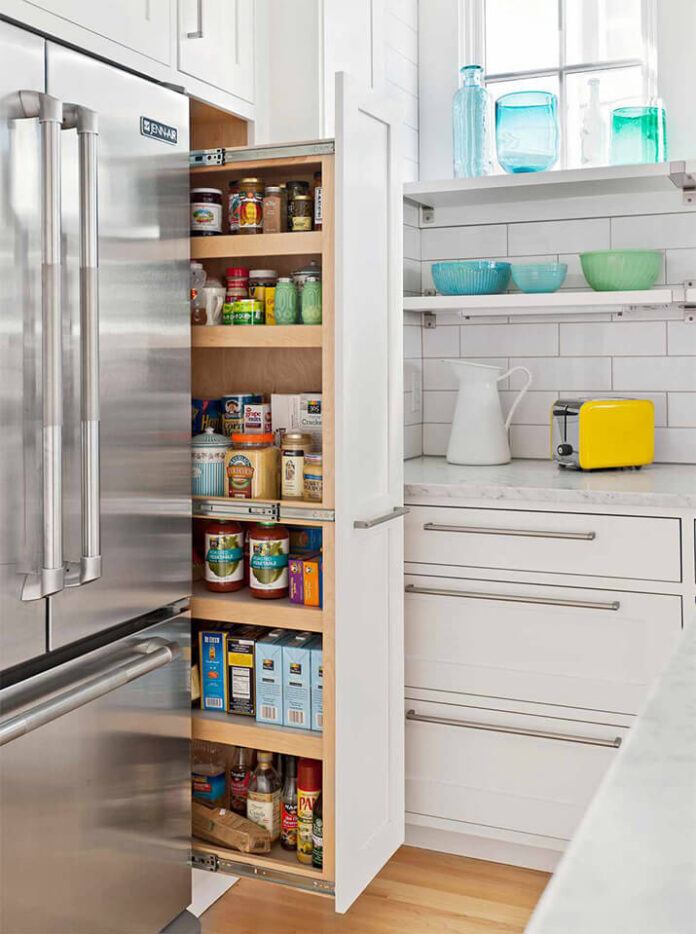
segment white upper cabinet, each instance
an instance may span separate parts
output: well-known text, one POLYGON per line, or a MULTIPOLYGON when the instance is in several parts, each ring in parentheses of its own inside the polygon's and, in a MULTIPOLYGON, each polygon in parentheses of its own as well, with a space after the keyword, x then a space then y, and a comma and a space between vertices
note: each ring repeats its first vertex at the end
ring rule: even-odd
MULTIPOLYGON (((171 63, 171 36, 173 27, 170 0, 121 0, 117 3, 99 2, 92 0, 33 0, 32 4, 25 5, 38 7, 70 24, 95 34, 166 65, 171 63)), ((76 39, 54 32, 58 38, 65 38, 78 44, 76 39)), ((83 45, 89 52, 90 46, 83 45)))
POLYGON ((254 101, 254 0, 179 0, 178 68, 182 75, 182 83, 186 84, 186 75, 214 88, 249 102, 254 101))

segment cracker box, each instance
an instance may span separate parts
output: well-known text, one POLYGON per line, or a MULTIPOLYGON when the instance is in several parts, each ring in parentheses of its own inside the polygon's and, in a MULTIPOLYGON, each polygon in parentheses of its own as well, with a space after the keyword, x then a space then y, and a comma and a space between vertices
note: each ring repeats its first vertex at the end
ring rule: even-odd
POLYGON ((282 441, 282 435, 287 432, 299 429, 300 409, 300 394, 271 394, 271 406, 272 428, 278 442, 282 441))
POLYGON ((318 607, 322 607, 323 591, 322 554, 304 556, 302 563, 303 569, 303 601, 304 605, 318 607))
POLYGON ((255 641, 265 630, 249 626, 241 626, 231 629, 227 634, 226 648, 227 670, 227 709, 229 713, 255 716, 255 688, 254 665, 255 641))
POLYGON ((311 394, 309 393, 304 393, 300 395, 299 412, 299 422, 298 429, 302 432, 309 434, 312 439, 312 447, 314 451, 319 452, 322 450, 322 393, 311 394))
POLYGON ((227 707, 226 654, 225 647, 226 633, 221 630, 201 630, 199 634, 200 683, 201 699, 201 709, 208 710, 224 711, 227 707))
POLYGON ((290 635, 286 630, 272 630, 256 640, 255 647, 256 711, 256 721, 281 725, 283 718, 282 642, 290 635))
POLYGON ((323 731, 323 652, 321 636, 317 636, 310 644, 310 682, 311 704, 311 729, 315 731, 323 731))
POLYGON ((283 722, 285 726, 309 730, 311 725, 310 664, 309 644, 314 638, 314 634, 307 632, 293 634, 282 646, 283 694, 283 722))
POLYGON ((290 555, 288 568, 289 572, 289 597, 292 602, 302 604, 304 601, 304 569, 302 557, 295 555, 290 555))

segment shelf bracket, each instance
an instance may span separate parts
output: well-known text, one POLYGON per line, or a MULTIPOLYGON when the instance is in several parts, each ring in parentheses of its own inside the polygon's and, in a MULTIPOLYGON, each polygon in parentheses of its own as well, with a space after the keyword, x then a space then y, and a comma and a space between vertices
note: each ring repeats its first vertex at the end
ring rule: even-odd
POLYGON ((684 301, 678 303, 683 310, 683 321, 691 323, 696 323, 696 279, 684 280, 684 301))
POLYGON ((434 208, 429 206, 421 205, 420 218, 421 226, 428 226, 434 224, 435 216, 434 208))
POLYGON ((670 168, 669 177, 674 186, 682 190, 682 203, 686 206, 696 206, 696 175, 686 172, 686 162, 680 161, 670 163, 670 168))
POLYGON ((437 326, 437 318, 436 314, 430 311, 422 312, 422 327, 426 329, 435 329, 437 326))

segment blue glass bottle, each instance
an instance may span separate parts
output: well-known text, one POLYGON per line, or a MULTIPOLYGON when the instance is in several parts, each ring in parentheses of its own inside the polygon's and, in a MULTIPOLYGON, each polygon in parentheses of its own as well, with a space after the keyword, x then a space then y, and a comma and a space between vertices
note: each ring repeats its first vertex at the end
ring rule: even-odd
POLYGON ((492 174, 492 164, 490 152, 490 112, 489 95, 483 84, 483 68, 478 65, 467 65, 460 69, 462 84, 453 96, 453 148, 454 176, 458 178, 492 174))

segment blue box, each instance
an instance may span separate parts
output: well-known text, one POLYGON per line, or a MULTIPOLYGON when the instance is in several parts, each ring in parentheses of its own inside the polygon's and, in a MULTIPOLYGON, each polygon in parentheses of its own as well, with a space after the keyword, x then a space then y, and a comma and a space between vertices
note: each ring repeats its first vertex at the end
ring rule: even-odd
POLYGON ((287 630, 272 630, 255 642, 256 709, 256 721, 280 725, 283 720, 283 697, 282 642, 288 638, 287 630))
POLYGON ((311 730, 323 732, 323 659, 322 636, 317 636, 310 645, 310 683, 311 705, 311 730))
POLYGON ((309 632, 294 633, 282 646, 283 696, 283 722, 285 726, 307 730, 311 729, 310 660, 309 644, 314 638, 314 634, 309 632))
POLYGON ((290 554, 301 556, 308 553, 321 551, 322 546, 322 528, 314 526, 310 527, 290 526, 289 530, 290 544, 290 554))
POLYGON ((225 711, 227 707, 226 650, 226 632, 218 630, 214 631, 204 630, 199 633, 200 678, 201 682, 201 709, 206 710, 225 711))

